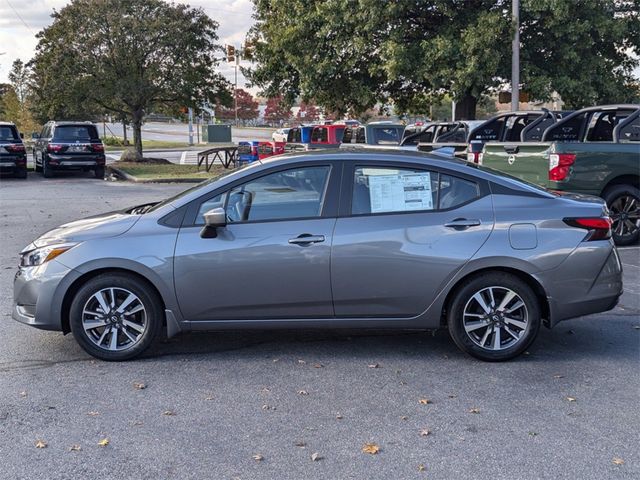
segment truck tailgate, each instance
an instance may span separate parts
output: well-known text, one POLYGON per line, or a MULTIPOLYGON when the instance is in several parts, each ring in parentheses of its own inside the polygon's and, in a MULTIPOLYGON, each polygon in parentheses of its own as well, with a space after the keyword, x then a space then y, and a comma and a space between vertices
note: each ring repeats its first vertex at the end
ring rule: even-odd
POLYGON ((484 166, 507 173, 511 175, 542 186, 549 186, 549 155, 552 142, 532 142, 516 143, 488 142, 485 145, 481 163, 484 166))

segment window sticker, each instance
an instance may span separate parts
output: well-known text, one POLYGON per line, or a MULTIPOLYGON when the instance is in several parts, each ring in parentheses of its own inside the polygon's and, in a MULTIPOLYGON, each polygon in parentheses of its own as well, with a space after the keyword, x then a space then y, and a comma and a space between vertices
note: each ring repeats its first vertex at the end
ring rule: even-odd
POLYGON ((370 200, 372 213, 400 211, 433 210, 433 197, 431 187, 430 172, 414 173, 369 176, 370 200))

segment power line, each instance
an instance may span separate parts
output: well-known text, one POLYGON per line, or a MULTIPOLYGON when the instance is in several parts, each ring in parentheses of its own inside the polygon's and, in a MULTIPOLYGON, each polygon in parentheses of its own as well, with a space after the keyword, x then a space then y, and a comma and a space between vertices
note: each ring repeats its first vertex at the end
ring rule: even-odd
POLYGON ((31 32, 31 34, 35 36, 34 32, 29 26, 10 2, 9 0, 6 0, 6 2, 26 28, 31 32))

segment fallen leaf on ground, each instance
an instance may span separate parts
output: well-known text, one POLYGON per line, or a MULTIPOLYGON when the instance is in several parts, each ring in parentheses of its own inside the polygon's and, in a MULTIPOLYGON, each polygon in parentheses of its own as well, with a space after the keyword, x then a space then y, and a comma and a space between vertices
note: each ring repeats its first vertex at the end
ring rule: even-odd
POLYGON ((575 397, 567 396, 566 399, 569 402, 576 402, 576 398, 575 397))
POLYGON ((26 391, 23 391, 19 392, 19 394, 21 397, 25 397, 27 396, 27 392, 26 391))
POLYGON ((170 410, 167 410, 163 412, 163 415, 168 416, 175 416, 176 414, 175 412, 170 410))
POLYGON ((615 465, 622 465, 624 464, 624 460, 618 457, 614 457, 612 461, 615 465))
POLYGON ((143 425, 143 421, 137 420, 133 422, 132 425, 136 426, 140 426, 143 425))
POLYGON ((469 410, 469 413, 475 414, 479 414, 480 413, 480 409, 476 407, 474 407, 469 410))
POLYGON ((339 414, 337 414, 336 417, 336 419, 340 420, 344 418, 343 415, 339 414))
POLYGON ((430 399, 426 398, 421 398, 418 403, 424 405, 430 404, 433 402, 430 399))
POLYGON ((427 436, 431 434, 431 432, 430 430, 425 428, 426 429, 423 429, 419 432, 420 436, 424 436, 423 437, 427 436))
POLYGON ((408 420, 408 416, 400 416, 400 419, 404 421, 408 420))
POLYGON ((278 362, 280 360, 279 358, 275 358, 271 361, 274 363, 278 362))
POLYGON ((110 442, 108 438, 104 438, 98 442, 98 446, 105 447, 108 445, 109 445, 110 442))
POLYGON ((71 448, 70 446, 69 451, 81 451, 82 449, 80 445, 74 444, 75 445, 71 445, 71 448))
POLYGON ((300 390, 296 393, 299 395, 306 396, 304 395, 309 395, 307 391, 305 390, 300 390))
POLYGON ((255 454, 251 457, 255 460, 257 461, 261 461, 265 458, 260 454, 255 454))
POLYGON ((134 382, 133 385, 134 389, 141 390, 145 389, 146 388, 146 384, 142 382, 134 382))
POLYGON ((453 394, 449 394, 451 395, 448 395, 448 398, 452 399, 457 398, 457 395, 453 394))
POLYGON ((261 406, 262 410, 276 410, 276 407, 274 406, 272 406, 265 404, 261 406))
POLYGON ((380 449, 381 448, 377 445, 373 443, 366 443, 362 448, 362 452, 374 455, 379 453, 380 449))
POLYGON ((537 432, 530 431, 529 433, 528 431, 529 436, 536 436, 538 435, 537 432))
POLYGON ((313 366, 313 368, 323 368, 324 366, 323 364, 319 363, 314 363, 313 366))
POLYGON ((96 411, 91 411, 87 413, 87 416, 96 416, 100 415, 100 413, 96 411))
POLYGON ((423 464, 419 464, 421 465, 418 465, 418 471, 420 471, 421 472, 426 470, 426 468, 423 464))
POLYGON ((314 452, 311 456, 311 460, 314 461, 318 461, 323 458, 323 456, 322 458, 318 452, 314 452))
POLYGON ((377 363, 373 363, 375 364, 370 364, 369 363, 368 368, 379 368, 379 364, 377 363))
POLYGON ((301 359, 298 359, 298 364, 306 364, 306 361, 301 359))
POLYGON ((559 374, 557 374, 552 377, 555 379, 565 378, 564 377, 564 376, 559 374))
POLYGON ((214 396, 207 396, 206 398, 205 396, 205 401, 209 401, 214 400, 214 396))
POLYGON ((47 448, 48 445, 46 441, 38 439, 35 443, 35 447, 38 448, 47 448))
POLYGON ((267 387, 263 387, 261 390, 261 393, 269 393, 270 391, 271 390, 267 387))
POLYGON ((302 448, 306 447, 306 443, 303 441, 297 441, 295 444, 295 446, 302 448))

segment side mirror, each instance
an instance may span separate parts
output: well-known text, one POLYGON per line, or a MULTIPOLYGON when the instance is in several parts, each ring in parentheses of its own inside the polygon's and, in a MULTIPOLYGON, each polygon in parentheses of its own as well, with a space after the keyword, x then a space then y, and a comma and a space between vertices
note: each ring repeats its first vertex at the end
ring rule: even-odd
POLYGON ((206 212, 203 216, 205 221, 205 225, 200 233, 201 238, 217 238, 217 228, 226 226, 226 211, 222 208, 218 207, 210 210, 206 212))

